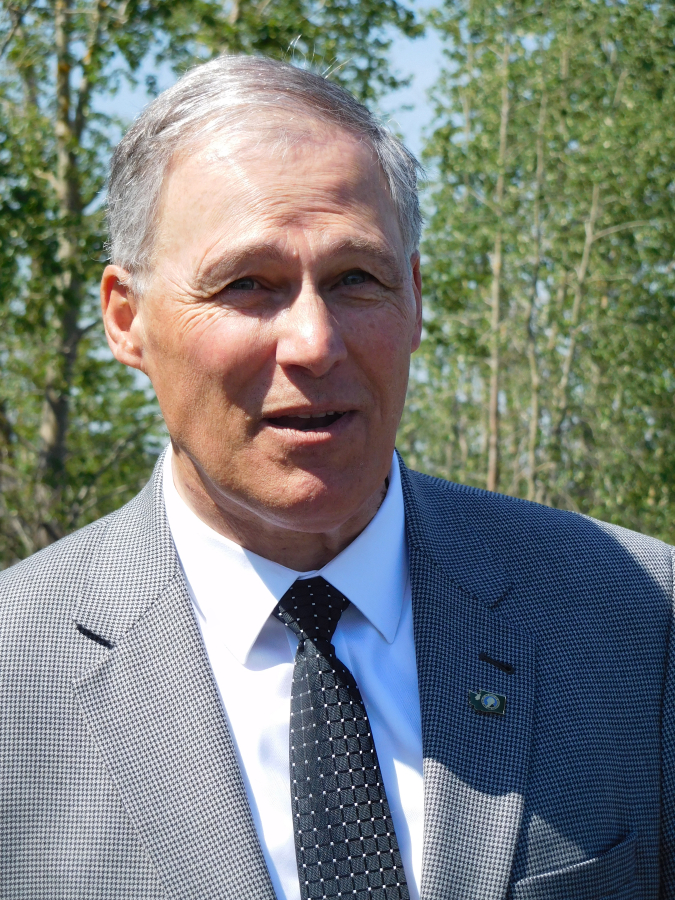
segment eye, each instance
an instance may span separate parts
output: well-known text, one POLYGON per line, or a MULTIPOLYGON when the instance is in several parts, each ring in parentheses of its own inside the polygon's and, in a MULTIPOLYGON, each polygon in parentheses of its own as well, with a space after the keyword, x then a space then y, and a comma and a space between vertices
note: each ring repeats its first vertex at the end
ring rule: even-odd
POLYGON ((362 270, 356 270, 346 274, 342 279, 342 283, 346 286, 353 286, 363 284, 372 279, 370 278, 372 277, 362 270))
POLYGON ((249 291, 253 291, 260 287, 259 283, 254 278, 246 277, 234 281, 227 285, 227 290, 249 291))

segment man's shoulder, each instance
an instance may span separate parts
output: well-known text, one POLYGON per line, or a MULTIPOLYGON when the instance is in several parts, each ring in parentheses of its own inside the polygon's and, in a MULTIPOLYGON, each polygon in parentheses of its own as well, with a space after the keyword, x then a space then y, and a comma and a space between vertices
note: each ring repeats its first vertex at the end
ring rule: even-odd
POLYGON ((72 533, 21 561, 14 564, 0 573, 0 616, 2 609, 23 598, 41 591, 45 591, 53 595, 55 591, 70 591, 87 564, 92 552, 106 528, 110 516, 106 516, 72 533))
POLYGON ((526 536, 530 543, 533 538, 557 540, 562 537, 588 539, 599 533, 611 535, 614 540, 626 546, 643 547, 658 553, 670 554, 673 548, 656 538, 573 511, 557 509, 532 501, 490 491, 474 486, 456 483, 408 469, 411 485, 427 515, 441 524, 459 512, 464 516, 471 516, 474 526, 482 530, 499 529, 501 539, 519 540, 526 536))
MULTIPOLYGON (((102 556, 114 558, 121 535, 127 534, 129 543, 134 543, 133 531, 138 529, 138 521, 147 516, 149 484, 125 506, 97 520, 0 572, 0 621, 6 634, 12 622, 25 625, 40 619, 48 619, 55 615, 62 617, 74 608, 85 584, 91 578, 92 567, 98 564, 102 556), (105 551, 106 543, 110 545, 109 552, 105 551)), ((124 560, 120 557, 119 565, 124 566, 124 560)))
POLYGON ((589 581, 605 581, 634 572, 638 575, 646 572, 664 588, 672 587, 673 548, 658 539, 572 511, 555 509, 538 503, 447 481, 407 469, 406 491, 411 501, 407 505, 415 521, 409 522, 409 535, 440 561, 454 544, 452 533, 459 527, 463 528, 495 558, 499 559, 514 581, 541 576, 543 570, 556 573, 562 578, 583 576, 589 581))

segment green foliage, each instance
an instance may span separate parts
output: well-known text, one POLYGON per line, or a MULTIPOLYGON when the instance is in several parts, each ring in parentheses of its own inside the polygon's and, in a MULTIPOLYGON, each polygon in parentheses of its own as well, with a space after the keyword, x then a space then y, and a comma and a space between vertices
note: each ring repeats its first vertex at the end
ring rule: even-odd
MULTIPOLYGON (((395 29, 412 36, 421 30, 410 10, 395 0, 234 0, 230 4, 207 0, 6 0, 0 6, 0 356, 4 376, 0 388, 0 566, 8 564, 114 508, 132 496, 146 480, 165 432, 149 387, 111 359, 99 321, 97 291, 104 255, 104 225, 102 211, 106 166, 120 124, 108 113, 111 98, 126 81, 136 85, 150 64, 170 64, 178 74, 189 65, 222 52, 259 52, 328 70, 363 98, 374 98, 397 83, 388 66, 387 52, 395 29)), ((152 75, 145 80, 152 94, 152 75)))
POLYGON ((675 324, 675 9, 671 3, 647 4, 633 0, 569 0, 565 3, 450 0, 432 14, 433 24, 447 39, 447 61, 433 94, 437 118, 426 152, 432 183, 425 248, 426 341, 415 364, 409 400, 398 443, 414 465, 455 480, 487 486, 490 437, 499 451, 492 486, 504 492, 587 513, 672 540, 675 536, 674 328, 675 324), (491 387, 496 391, 495 418, 488 416, 491 387))

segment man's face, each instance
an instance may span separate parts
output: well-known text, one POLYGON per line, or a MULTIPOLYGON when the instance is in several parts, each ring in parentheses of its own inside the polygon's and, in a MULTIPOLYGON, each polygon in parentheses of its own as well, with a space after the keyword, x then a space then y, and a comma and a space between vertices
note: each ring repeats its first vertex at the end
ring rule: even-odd
POLYGON ((419 345, 421 321, 418 256, 407 259, 393 203, 372 149, 343 132, 315 126, 290 147, 267 142, 234 146, 222 142, 175 164, 165 187, 152 276, 139 306, 133 330, 140 347, 140 365, 152 381, 181 465, 191 466, 216 506, 295 530, 321 533, 341 526, 377 495, 387 474, 406 391, 410 355, 419 345))

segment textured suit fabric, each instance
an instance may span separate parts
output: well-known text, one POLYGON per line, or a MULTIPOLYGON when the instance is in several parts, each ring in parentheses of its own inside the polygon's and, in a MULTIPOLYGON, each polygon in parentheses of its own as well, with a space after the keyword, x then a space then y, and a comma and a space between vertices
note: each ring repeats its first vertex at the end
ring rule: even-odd
MULTIPOLYGON (((671 548, 651 539, 572 514, 432 479, 402 468, 425 756, 425 837, 422 898, 457 900, 652 900, 675 897, 675 669, 672 646, 673 560, 671 548), (478 716, 468 703, 468 691, 481 689, 507 695, 505 716, 478 716), (485 661, 485 655, 514 666, 512 675, 485 661)), ((126 507, 0 575, 0 898, 227 898, 231 900, 274 900, 237 762, 166 522, 158 467, 148 487, 126 507)))

